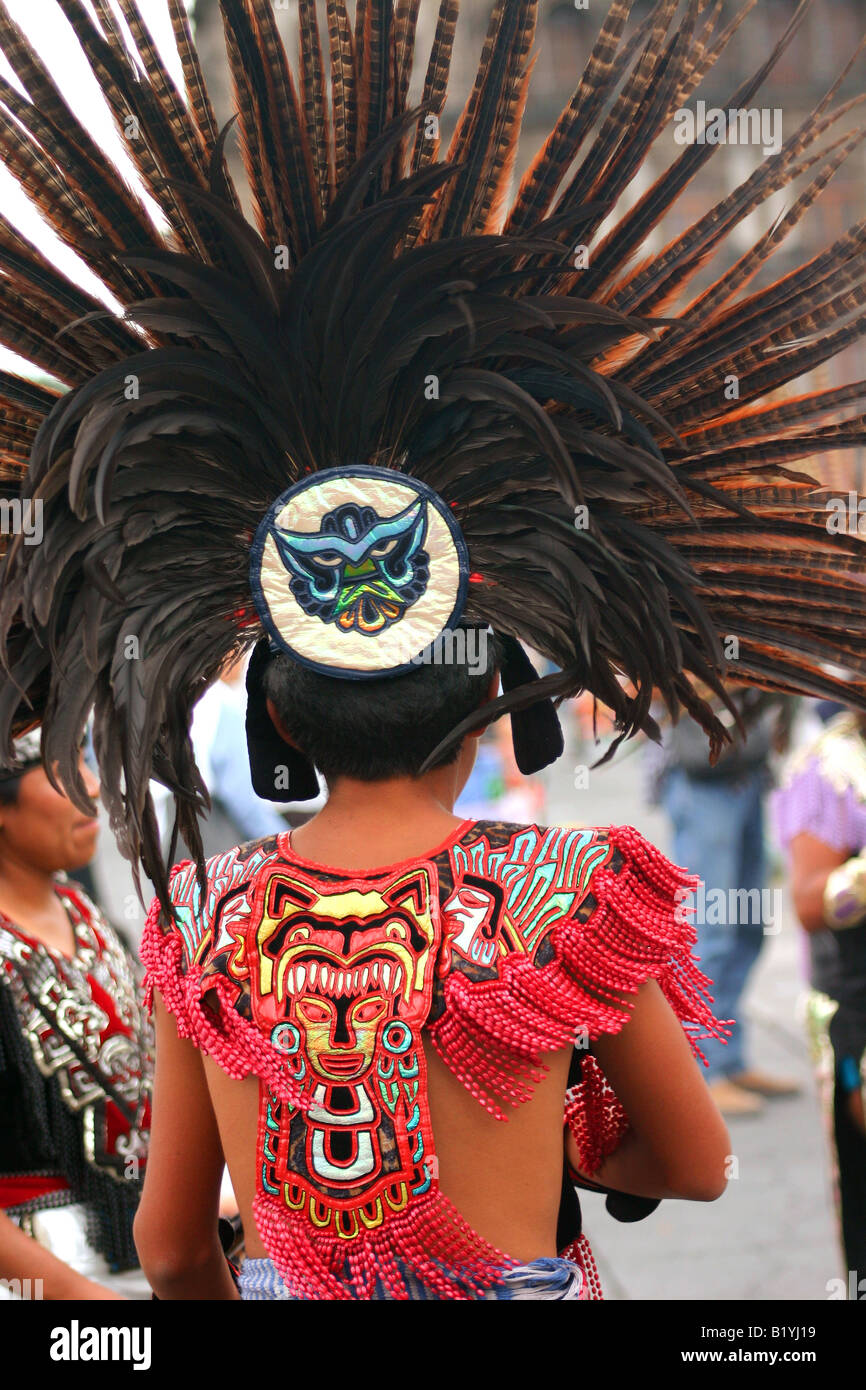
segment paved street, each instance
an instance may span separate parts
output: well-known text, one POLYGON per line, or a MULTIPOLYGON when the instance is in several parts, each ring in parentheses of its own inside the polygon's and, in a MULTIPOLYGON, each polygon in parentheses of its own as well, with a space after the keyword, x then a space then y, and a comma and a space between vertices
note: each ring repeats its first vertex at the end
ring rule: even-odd
MULTIPOLYGON (((763 1068, 802 1080, 804 1091, 799 1098, 773 1101, 761 1116, 731 1120, 729 1128, 740 1175, 716 1204, 665 1202, 643 1223, 622 1226, 607 1215, 602 1197, 582 1194, 586 1228, 595 1252, 607 1298, 709 1300, 826 1299, 826 1281, 844 1274, 835 1239, 823 1129, 798 1010, 803 991, 803 945, 800 932, 786 899, 782 932, 769 936, 746 1000, 745 1016, 751 1025, 751 1060, 763 1068)), ((565 758, 550 781, 549 819, 588 823, 630 823, 669 852, 669 833, 664 815, 644 801, 640 761, 627 746, 612 764, 590 772, 588 789, 573 791, 573 767, 591 755, 565 758)))

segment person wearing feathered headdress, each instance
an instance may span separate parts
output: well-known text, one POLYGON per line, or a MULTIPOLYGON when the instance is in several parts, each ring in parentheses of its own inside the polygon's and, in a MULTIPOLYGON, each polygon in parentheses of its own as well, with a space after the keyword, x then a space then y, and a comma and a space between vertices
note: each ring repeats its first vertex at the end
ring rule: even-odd
MULTIPOLYGON (((863 541, 827 532, 823 499, 792 461, 863 441, 862 418, 821 423, 864 396, 862 382, 781 402, 763 399, 861 334, 863 224, 772 286, 746 287, 864 135, 835 132, 851 103, 833 103, 840 82, 748 180, 654 255, 645 240, 718 145, 691 143, 624 216, 607 221, 650 147, 709 72, 751 6, 723 30, 701 0, 661 0, 631 27, 628 0, 611 3, 577 89, 507 205, 530 70, 537 0, 495 0, 477 76, 443 160, 439 133, 459 5, 442 0, 419 106, 408 108, 418 0, 327 1, 327 65, 314 0, 301 0, 297 80, 266 0, 220 0, 256 229, 241 214, 180 0, 169 0, 186 91, 166 72, 133 0, 112 7, 59 0, 118 121, 165 231, 75 118, 45 67, 7 16, 0 34, 22 88, 0 81, 6 159, 126 311, 110 314, 4 225, 0 230, 0 324, 6 344, 28 355, 65 388, 0 377, 6 473, 43 512, 43 544, 10 543, 0 588, 1 733, 41 720, 47 764, 86 805, 71 748, 91 709, 105 801, 124 850, 157 887, 143 942, 160 1034, 153 1155, 136 1234, 159 1292, 233 1296, 215 1237, 215 1182, 225 1153, 247 1221, 246 1297, 589 1297, 599 1288, 563 1169, 563 1117, 573 1179, 601 1185, 619 1216, 638 1215, 666 1195, 708 1199, 721 1192, 727 1138, 689 1050, 718 1033, 682 903, 694 881, 628 827, 581 831, 456 821, 450 810, 479 729, 509 712, 518 766, 532 773, 563 748, 553 701, 586 691, 611 709, 621 737, 655 732, 651 699, 695 716, 716 755, 729 735, 694 681, 725 697, 724 679, 832 696, 828 660, 857 678, 845 691, 863 705, 863 541), (247 730, 254 784, 268 799, 313 797, 324 774, 331 800, 307 827, 203 861, 198 821, 207 801, 188 735, 193 706, 230 656, 250 647, 247 730), (688 287, 750 211, 805 175, 804 190, 771 232, 689 301, 688 287), (190 860, 166 872, 149 787, 152 776, 169 788, 190 860), (537 679, 523 643, 554 668, 537 679), (736 406, 718 384, 736 371, 736 406)), ((808 0, 728 105, 745 108, 801 25, 808 0)))

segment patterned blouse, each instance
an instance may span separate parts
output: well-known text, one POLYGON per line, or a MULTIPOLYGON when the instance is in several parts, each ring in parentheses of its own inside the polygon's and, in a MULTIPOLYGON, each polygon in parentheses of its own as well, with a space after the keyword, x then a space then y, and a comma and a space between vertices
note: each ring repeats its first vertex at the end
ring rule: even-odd
POLYGON ((90 1243, 118 1270, 138 1264, 130 1230, 142 1183, 148 1145, 153 1044, 152 1029, 142 1002, 138 968, 115 932, 79 886, 59 875, 55 887, 72 923, 76 949, 71 957, 44 945, 0 914, 0 1207, 20 1217, 44 1207, 82 1201, 88 1211, 90 1243))
MULTIPOLYGON (((806 832, 845 856, 855 856, 866 847, 866 745, 856 714, 846 711, 831 719, 816 741, 790 759, 779 789, 772 795, 771 808, 779 841, 786 850, 797 835, 806 832)), ((866 1018, 866 923, 840 932, 824 931, 808 934, 813 987, 866 1018)))

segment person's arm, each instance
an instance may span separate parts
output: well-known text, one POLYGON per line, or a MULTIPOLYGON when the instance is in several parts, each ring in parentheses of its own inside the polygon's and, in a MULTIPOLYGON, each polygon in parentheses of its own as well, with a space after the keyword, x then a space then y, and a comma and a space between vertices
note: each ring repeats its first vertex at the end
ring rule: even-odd
POLYGON ((48 1301, 97 1300, 123 1300, 123 1295, 112 1291, 79 1273, 46 1249, 19 1227, 4 1211, 0 1211, 0 1278, 7 1280, 38 1280, 42 1282, 42 1296, 48 1301))
MULTIPOLYGON (((619 1033, 601 1035, 593 1044, 593 1051, 628 1118, 631 1128, 617 1148, 590 1177, 591 1181, 622 1192, 649 1198, 678 1198, 701 1201, 717 1200, 727 1186, 726 1162, 730 1154, 730 1138, 679 1022, 654 979, 649 981, 638 990, 630 1016, 619 1033)), ((572 1134, 567 1135, 567 1157, 573 1168, 582 1173, 581 1157, 572 1134)))
POLYGON ((791 887, 794 906, 800 921, 806 931, 812 933, 826 929, 824 910, 824 893, 830 873, 848 860, 849 854, 843 850, 833 848, 820 839, 804 831, 794 836, 790 843, 791 887))
POLYGON ((218 1239, 219 1200, 224 1161, 219 1134, 208 1091, 201 1057, 191 1040, 179 1038, 173 1020, 156 993, 154 1000, 156 1028, 156 1058, 151 1138, 142 1198, 135 1221, 134 1234, 142 1268, 159 1299, 231 1300, 239 1297, 218 1239))

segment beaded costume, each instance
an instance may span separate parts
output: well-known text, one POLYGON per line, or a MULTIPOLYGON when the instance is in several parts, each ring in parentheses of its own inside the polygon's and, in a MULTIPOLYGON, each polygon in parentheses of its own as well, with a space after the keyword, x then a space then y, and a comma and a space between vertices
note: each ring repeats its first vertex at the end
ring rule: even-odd
MULTIPOLYGON (((863 223, 774 283, 751 283, 864 137, 838 127, 856 103, 836 99, 847 69, 771 158, 658 249, 648 241, 720 143, 668 141, 672 159, 642 196, 619 202, 748 15, 750 3, 724 28, 707 0, 661 0, 631 20, 632 0, 610 0, 575 91, 513 193, 511 185, 533 60, 538 0, 495 0, 474 84, 443 152, 442 131, 459 0, 440 0, 430 55, 411 102, 421 0, 299 0, 297 73, 284 48, 272 0, 220 0, 253 222, 231 175, 181 0, 169 0, 180 78, 161 59, 136 0, 57 0, 107 100, 138 183, 100 148, 12 18, 0 11, 0 40, 18 83, 0 79, 2 157, 101 282, 102 294, 80 287, 6 222, 0 223, 0 339, 48 375, 0 372, 0 476, 10 501, 39 507, 44 543, 11 538, 0 574, 0 741, 41 723, 45 765, 89 812, 76 743, 91 712, 103 796, 124 853, 158 890, 145 941, 150 975, 186 1030, 233 1074, 262 1077, 260 1217, 275 1258, 293 1286, 357 1296, 379 1283, 405 1292, 418 1271, 444 1295, 487 1288, 503 1257, 480 1246, 439 1195, 424 1104, 421 1028, 481 1104, 503 1108, 529 1094, 540 1051, 623 1026, 610 993, 656 976, 685 1026, 713 1030, 674 897, 683 877, 633 834, 491 827, 396 875, 326 878, 268 842, 204 864, 199 819, 208 804, 188 733, 194 705, 230 659, 249 652, 247 734, 254 788, 268 799, 309 800, 320 788, 310 760, 280 737, 266 712, 265 681, 276 660, 306 667, 356 701, 365 682, 411 680, 415 665, 443 661, 468 631, 495 634, 504 694, 464 708, 418 772, 435 765, 471 730, 508 712, 520 772, 547 767, 564 749, 554 702, 587 691, 613 712, 618 741, 641 730, 656 737, 652 698, 696 718, 716 754, 730 735, 701 691, 732 707, 725 681, 842 697, 866 709, 862 537, 828 530, 826 501, 799 462, 863 443, 863 381, 783 399, 775 393, 864 334, 863 223), (749 251, 727 254, 744 220, 781 190, 797 187, 787 210, 749 251), (174 796, 176 833, 166 862, 150 789, 154 777, 174 796), (529 868, 541 915, 517 900, 529 868), (192 859, 170 875, 178 835, 192 859), (539 679, 525 647, 548 664, 539 679)), ((594 1163, 621 1132, 623 1118, 588 1054, 567 1114, 594 1163)), ((747 108, 803 23, 804 3, 726 107, 747 108)))
MULTIPOLYGON (((202 898, 192 862, 175 869, 170 891, 178 922, 166 933, 155 900, 142 941, 150 988, 158 988, 179 1027, 236 1079, 253 1073, 262 1080, 255 1213, 258 1228, 291 1297, 371 1298, 379 1280, 392 1298, 408 1298, 407 1274, 440 1297, 480 1297, 515 1261, 485 1245, 441 1194, 428 1106, 422 1028, 444 1061, 481 1104, 498 1117, 530 1096, 542 1052, 582 1044, 580 1081, 568 1092, 566 1114, 589 1173, 616 1147, 628 1124, 588 1047, 601 1033, 618 1031, 627 1016, 617 997, 654 977, 696 1043, 701 1031, 720 1032, 706 1001, 706 982, 691 958, 692 929, 676 908, 693 882, 632 829, 572 830, 466 821, 431 857, 380 870, 340 874, 296 857, 286 834, 208 860, 208 893, 202 898)), ((584 1237, 576 1252, 591 1287, 599 1287, 584 1237)))

